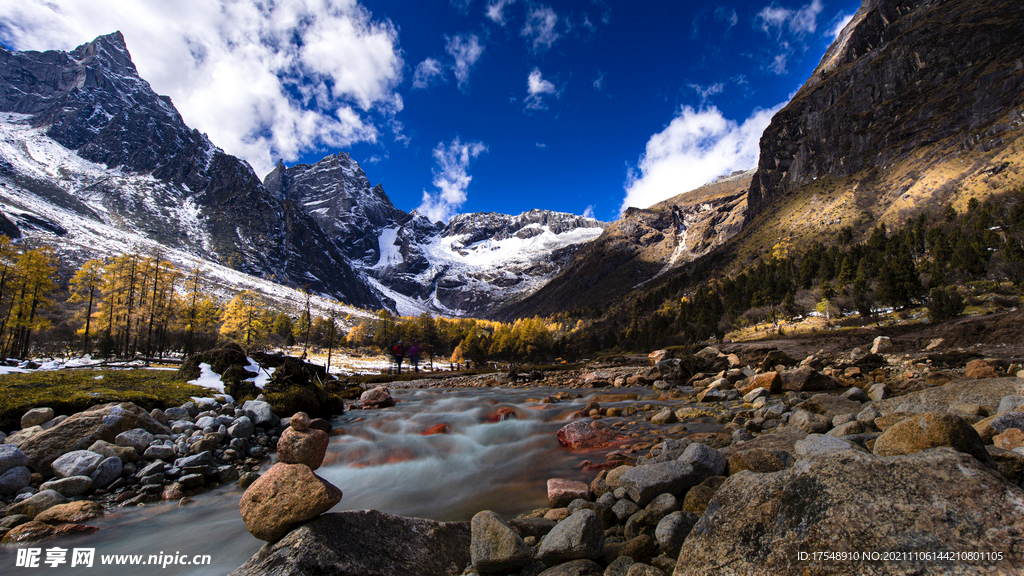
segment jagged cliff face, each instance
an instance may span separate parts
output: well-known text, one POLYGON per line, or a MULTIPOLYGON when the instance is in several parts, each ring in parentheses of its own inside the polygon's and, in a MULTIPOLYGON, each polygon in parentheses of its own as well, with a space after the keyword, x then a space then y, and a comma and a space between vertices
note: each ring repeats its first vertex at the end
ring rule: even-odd
POLYGON ((407 213, 394 207, 381 186, 372 186, 360 166, 342 151, 312 165, 300 164, 289 167, 279 164, 263 181, 269 192, 282 199, 294 201, 306 211, 335 242, 348 258, 374 264, 380 256, 377 238, 380 229, 398 222, 403 223, 411 218, 407 213))
POLYGON ((399 311, 413 311, 426 308, 445 314, 492 317, 500 307, 509 305, 529 296, 545 285, 568 265, 576 251, 600 235, 606 225, 599 221, 570 214, 538 210, 533 210, 516 216, 492 213, 458 214, 443 228, 414 212, 407 223, 384 228, 379 236, 380 257, 377 263, 367 269, 376 287, 394 300, 399 311))
POLYGON ((811 185, 819 178, 855 178, 847 184, 854 189, 849 201, 870 218, 897 218, 887 212, 932 202, 948 202, 957 199, 949 193, 979 170, 986 170, 996 154, 1017 138, 1024 101, 1024 3, 1014 0, 867 0, 822 59, 815 72, 787 106, 777 113, 761 138, 759 166, 750 188, 748 217, 756 217, 781 197, 811 185), (938 174, 936 164, 960 159, 967 163, 954 174, 938 174), (927 180, 932 173, 938 183, 916 183, 927 180), (898 202, 903 194, 909 194, 911 202, 898 202))
POLYGON ((572 257, 561 274, 535 293, 520 301, 511 303, 500 310, 497 316, 507 318, 539 314, 543 315, 580 308, 600 309, 616 299, 636 290, 642 290, 650 283, 671 273, 681 266, 705 255, 731 238, 742 228, 746 211, 747 193, 753 170, 721 178, 717 181, 657 204, 647 209, 628 208, 620 219, 610 224, 597 239, 578 250, 572 257))
POLYGON ((498 306, 528 296, 560 271, 577 247, 600 234, 605 224, 589 219, 537 209, 520 215, 469 214, 456 217, 446 226, 394 207, 381 186, 372 186, 357 162, 341 151, 314 164, 280 165, 261 182, 246 163, 220 150, 204 135, 187 127, 169 99, 158 95, 138 75, 120 33, 99 38, 70 52, 13 52, 0 48, 0 232, 15 237, 25 234, 54 239, 64 253, 82 258, 117 254, 144 243, 147 249, 166 247, 185 266, 200 257, 269 280, 330 295, 351 304, 372 308, 384 306, 405 315, 429 311, 453 315, 487 316, 498 306))
POLYGON ((131 234, 261 277, 310 288, 366 307, 380 304, 378 298, 362 282, 312 218, 291 199, 270 196, 248 164, 218 149, 206 136, 186 126, 168 97, 158 95, 139 77, 120 32, 98 38, 69 52, 13 52, 0 48, 0 111, 3 115, 3 153, 0 168, 5 206, 27 224, 43 222, 30 228, 60 228, 69 234, 68 245, 77 243, 80 251, 93 251, 105 236, 131 245, 131 234))

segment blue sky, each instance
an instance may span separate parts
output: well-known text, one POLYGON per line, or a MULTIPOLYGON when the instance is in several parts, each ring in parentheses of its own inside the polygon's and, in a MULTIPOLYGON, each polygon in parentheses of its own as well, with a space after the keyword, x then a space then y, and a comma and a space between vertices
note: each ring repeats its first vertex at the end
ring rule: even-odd
POLYGON ((732 2, 455 0, 426 2, 371 0, 281 0, 271 4, 239 0, 184 0, 172 3, 137 0, 29 0, 0 6, 0 42, 16 49, 69 49, 102 34, 121 29, 141 75, 160 93, 170 95, 186 121, 229 152, 247 159, 262 177, 279 157, 289 164, 314 161, 342 149, 352 155, 402 210, 417 209, 441 221, 461 212, 492 211, 515 214, 535 207, 612 219, 627 205, 644 207, 707 182, 720 174, 755 165, 758 138, 771 116, 800 87, 859 3, 851 0, 744 0, 732 2))

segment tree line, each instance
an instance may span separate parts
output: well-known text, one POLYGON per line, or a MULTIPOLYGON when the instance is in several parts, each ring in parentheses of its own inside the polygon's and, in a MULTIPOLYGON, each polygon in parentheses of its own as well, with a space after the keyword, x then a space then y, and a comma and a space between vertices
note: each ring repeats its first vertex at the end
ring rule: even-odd
MULTIPOLYGON (((788 240, 782 239, 766 257, 736 274, 701 280, 682 275, 619 306, 604 322, 623 326, 618 335, 622 343, 636 349, 695 343, 723 337, 730 330, 766 321, 774 322, 816 312, 831 320, 842 314, 857 312, 863 320, 873 317, 882 306, 898 310, 913 306, 926 306, 932 321, 946 320, 963 313, 965 302, 957 287, 973 282, 1009 283, 1018 293, 1024 276, 1024 190, 978 200, 972 198, 962 214, 950 207, 934 215, 921 213, 896 230, 879 223, 859 242, 854 242, 855 230, 845 227, 830 241, 816 241, 800 252, 793 249, 788 240)), ((1007 300, 1016 301, 1017 294, 1007 300)))

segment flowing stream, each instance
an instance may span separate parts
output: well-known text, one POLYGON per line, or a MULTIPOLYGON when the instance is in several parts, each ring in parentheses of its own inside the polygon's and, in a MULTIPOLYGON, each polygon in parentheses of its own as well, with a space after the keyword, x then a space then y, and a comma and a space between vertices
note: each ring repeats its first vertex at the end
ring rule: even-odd
MULTIPOLYGON (((333 434, 323 466, 315 472, 342 490, 344 497, 331 511, 374 509, 401 515, 446 521, 470 519, 479 510, 490 509, 507 518, 546 506, 546 480, 557 476, 588 481, 596 474, 579 470, 583 460, 604 461, 604 451, 569 451, 560 446, 555 435, 570 413, 580 409, 599 392, 586 393, 579 399, 546 405, 535 401, 564 389, 458 389, 392 389, 392 396, 400 402, 395 408, 349 412, 332 421, 337 431, 333 434), (511 408, 517 417, 501 419, 497 413, 500 408, 511 408), (447 433, 422 434, 440 424, 447 425, 447 433)), ((242 564, 264 544, 248 533, 237 509, 242 490, 233 485, 197 495, 191 505, 181 507, 172 502, 115 510, 103 518, 88 522, 101 528, 95 534, 22 546, 0 548, 0 573, 15 573, 18 548, 41 548, 39 564, 46 574, 75 574, 130 575, 141 573, 139 566, 101 564, 104 556, 141 555, 143 564, 152 556, 192 559, 196 555, 210 555, 210 564, 202 566, 171 564, 154 572, 150 566, 142 570, 163 575, 225 575, 242 564), (94 567, 70 566, 74 548, 95 548, 94 567), (59 546, 67 550, 65 563, 55 567, 46 564, 47 549, 59 546)), ((616 389, 613 393, 637 393, 644 400, 652 391, 616 389)), ((713 425, 687 422, 690 430, 712 429, 713 425)), ((602 401, 602 406, 621 405, 602 401)), ((662 404, 652 399, 645 403, 662 404)))

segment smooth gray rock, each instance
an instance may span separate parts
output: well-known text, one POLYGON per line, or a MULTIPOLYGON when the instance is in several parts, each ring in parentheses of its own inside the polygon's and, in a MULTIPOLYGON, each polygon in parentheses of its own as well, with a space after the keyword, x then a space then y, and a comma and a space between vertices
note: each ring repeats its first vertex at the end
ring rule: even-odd
POLYGON ((875 419, 881 416, 881 413, 872 406, 867 406, 858 413, 856 417, 857 421, 866 426, 874 426, 875 419))
POLYGON ((123 469, 123 464, 120 458, 113 456, 104 459, 90 475, 94 488, 104 488, 121 476, 123 469))
POLYGON ((93 483, 92 479, 87 476, 73 476, 64 478, 52 480, 44 483, 40 486, 40 490, 53 490, 66 497, 71 497, 78 496, 85 493, 92 487, 93 483))
POLYGON ((180 468, 184 468, 196 466, 213 466, 218 464, 210 451, 205 451, 200 453, 175 460, 174 466, 180 468))
POLYGON ((335 576, 459 576, 471 561, 471 528, 469 522, 440 522, 396 516, 373 510, 364 510, 324 514, 293 529, 277 542, 265 545, 243 565, 232 572, 230 576, 274 576, 328 574, 335 576))
POLYGON ((216 429, 220 424, 217 419, 212 416, 203 416, 196 419, 195 424, 198 429, 203 430, 210 428, 216 429))
POLYGON ((482 574, 506 571, 524 566, 532 559, 532 552, 520 536, 496 513, 484 510, 478 513, 471 519, 471 560, 474 567, 482 574))
POLYGON ((612 511, 613 513, 620 523, 625 521, 631 516, 640 510, 640 507, 632 501, 625 499, 619 499, 612 507, 612 511))
POLYGON ((250 418, 246 416, 241 416, 243 417, 236 418, 227 430, 228 435, 232 438, 238 438, 247 439, 251 437, 255 431, 255 426, 250 418))
POLYGON ((677 555, 686 538, 699 519, 697 515, 691 512, 675 511, 665 516, 658 524, 655 530, 655 537, 662 550, 672 557, 677 555))
POLYGON ((118 446, 131 447, 135 449, 138 454, 143 454, 155 438, 153 434, 141 428, 136 428, 120 433, 115 437, 114 444, 118 446))
POLYGON ((10 444, 0 444, 0 473, 15 467, 23 467, 28 465, 28 456, 19 448, 10 444))
POLYGON ((174 458, 175 454, 173 447, 164 445, 154 445, 146 448, 143 457, 150 460, 170 460, 174 458))
POLYGON ((271 405, 264 401, 250 400, 243 403, 242 408, 256 426, 265 426, 269 427, 276 426, 280 419, 273 412, 271 405))
POLYGON ((40 425, 53 419, 54 417, 54 412, 53 408, 47 407, 29 409, 21 418, 20 422, 22 430, 30 427, 40 425))
POLYGON ((1001 399, 997 410, 997 414, 1001 414, 1012 410, 1018 406, 1024 404, 1024 396, 1018 395, 1007 395, 1001 399))
POLYGON ((688 446, 682 455, 678 460, 681 462, 687 462, 691 464, 696 468, 702 468, 709 472, 711 476, 718 476, 723 474, 728 464, 728 458, 719 451, 704 444, 699 443, 695 443, 688 446))
POLYGON ((191 418, 188 411, 180 407, 172 407, 164 410, 164 415, 166 416, 167 420, 171 422, 179 420, 190 420, 191 418))
POLYGON ((862 389, 857 387, 853 387, 840 395, 840 397, 853 401, 861 403, 870 401, 870 399, 866 392, 862 389))
POLYGON ((77 450, 66 454, 54 460, 51 466, 53 470, 59 477, 84 476, 90 475, 103 460, 105 456, 86 450, 77 450))
POLYGON ((604 540, 604 528, 601 520, 597 513, 592 510, 584 509, 573 514, 559 523, 545 536, 537 553, 538 559, 549 565, 577 559, 594 559, 600 556, 604 540))
POLYGON ((24 488, 28 487, 31 483, 31 473, 27 467, 23 466, 14 466, 0 473, 0 494, 5 495, 13 494, 24 488))
POLYGON ((689 462, 674 461, 635 467, 622 475, 621 481, 630 498, 639 505, 644 506, 659 494, 666 493, 680 495, 693 486, 695 486, 705 479, 715 475, 712 471, 703 466, 695 466, 689 462))
POLYGON ((752 403, 759 398, 767 398, 771 395, 770 391, 762 387, 754 389, 743 396, 743 401, 746 403, 752 403))

